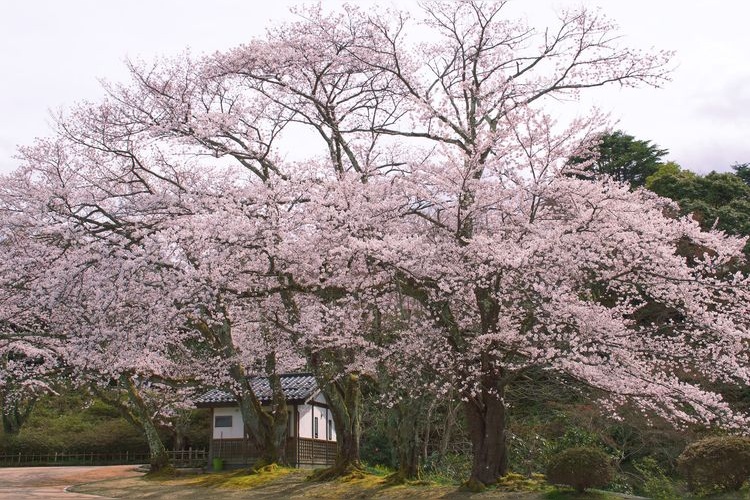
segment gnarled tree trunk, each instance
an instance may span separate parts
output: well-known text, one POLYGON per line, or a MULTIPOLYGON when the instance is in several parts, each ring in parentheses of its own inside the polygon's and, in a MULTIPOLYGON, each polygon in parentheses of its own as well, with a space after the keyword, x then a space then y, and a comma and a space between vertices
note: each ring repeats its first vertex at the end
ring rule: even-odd
POLYGON ((3 431, 7 435, 15 435, 19 434, 22 426, 28 418, 36 402, 36 399, 29 399, 25 401, 6 401, 6 407, 1 410, 3 431))
POLYGON ((280 375, 273 373, 268 377, 273 396, 270 410, 262 407, 241 367, 235 365, 231 370, 234 378, 240 383, 241 390, 238 395, 240 410, 243 420, 246 434, 259 454, 255 467, 278 463, 286 463, 285 447, 287 434, 288 421, 286 400, 281 387, 280 375))
POLYGON ((150 460, 150 472, 156 472, 168 465, 169 459, 164 445, 153 422, 150 411, 131 378, 122 375, 121 382, 125 387, 127 391, 128 399, 132 406, 131 417, 142 429, 146 438, 149 449, 150 460))
POLYGON ((330 407, 336 430, 337 442, 337 456, 334 466, 315 475, 315 479, 324 480, 332 479, 362 469, 360 454, 361 424, 362 412, 362 397, 359 374, 350 373, 330 383, 319 380, 320 385, 330 407))
POLYGON ((480 490, 485 486, 493 483, 507 472, 506 413, 502 387, 493 377, 485 376, 483 380, 483 386, 480 393, 470 397, 464 405, 473 451, 473 457, 472 470, 468 485, 473 490, 480 490))
POLYGON ((396 483, 411 479, 417 479, 420 475, 421 470, 420 465, 420 420, 424 420, 423 409, 424 405, 418 400, 403 400, 392 408, 393 415, 390 426, 398 461, 398 469, 395 474, 391 476, 391 481, 396 483))

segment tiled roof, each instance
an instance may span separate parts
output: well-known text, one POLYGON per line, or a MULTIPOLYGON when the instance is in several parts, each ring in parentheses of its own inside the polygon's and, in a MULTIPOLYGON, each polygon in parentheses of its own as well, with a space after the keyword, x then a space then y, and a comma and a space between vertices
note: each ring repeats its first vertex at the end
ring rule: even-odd
MULTIPOLYGON (((286 397, 287 403, 299 403, 303 402, 318 392, 318 387, 314 376, 308 373, 296 373, 292 374, 283 374, 280 376, 282 389, 286 397)), ((217 389, 212 389, 195 400, 196 406, 207 407, 213 407, 226 404, 233 405, 237 403, 235 396, 228 392, 217 389)), ((250 379, 251 386, 259 400, 263 404, 271 402, 272 396, 269 380, 263 376, 250 379)))

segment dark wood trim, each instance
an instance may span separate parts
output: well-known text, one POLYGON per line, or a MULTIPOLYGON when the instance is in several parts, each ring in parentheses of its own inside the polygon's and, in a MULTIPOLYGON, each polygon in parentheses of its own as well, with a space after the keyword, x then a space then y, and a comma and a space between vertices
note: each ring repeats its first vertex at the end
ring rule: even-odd
POLYGON ((325 421, 326 430, 326 434, 325 437, 326 441, 331 441, 330 436, 331 438, 332 434, 330 430, 330 425, 329 410, 330 409, 326 408, 325 421))
POLYGON ((214 408, 211 408, 210 421, 209 431, 210 435, 209 438, 209 445, 208 460, 209 466, 214 456, 213 444, 214 438, 214 408))
POLYGON ((294 438, 296 442, 295 443, 295 448, 294 465, 298 467, 299 461, 299 412, 298 405, 294 405, 294 418, 295 434, 294 438))
POLYGON ((325 399, 325 395, 323 395, 322 391, 318 391, 306 400, 302 402, 305 403, 309 405, 314 405, 323 408, 329 408, 329 405, 326 403, 322 403, 318 401, 315 400, 315 397, 322 394, 325 399))
POLYGON ((310 400, 310 404, 309 405, 311 408, 311 439, 317 439, 317 437, 315 434, 315 402, 314 400, 310 400))

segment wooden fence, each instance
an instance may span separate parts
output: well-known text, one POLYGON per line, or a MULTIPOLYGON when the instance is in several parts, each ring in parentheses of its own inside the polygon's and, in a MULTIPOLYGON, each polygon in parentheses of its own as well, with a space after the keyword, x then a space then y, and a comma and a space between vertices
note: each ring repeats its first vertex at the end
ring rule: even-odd
MULTIPOLYGON (((26 466, 83 465, 110 465, 145 464, 149 462, 150 455, 146 452, 131 452, 108 453, 83 452, 79 453, 54 452, 40 453, 26 453, 22 452, 10 454, 0 453, 0 466, 9 467, 26 466)), ((190 450, 168 450, 167 453, 172 464, 178 467, 200 467, 207 464, 207 450, 190 450)))
MULTIPOLYGON (((337 441, 330 441, 306 438, 292 438, 287 439, 285 450, 286 458, 288 463, 298 466, 333 465, 337 454, 337 441)), ((215 439, 212 444, 213 456, 223 458, 227 464, 251 464, 256 460, 258 455, 257 451, 247 439, 215 439)))
POLYGON ((315 439, 303 438, 298 438, 298 465, 333 465, 335 461, 337 453, 337 445, 336 441, 327 441, 315 439))

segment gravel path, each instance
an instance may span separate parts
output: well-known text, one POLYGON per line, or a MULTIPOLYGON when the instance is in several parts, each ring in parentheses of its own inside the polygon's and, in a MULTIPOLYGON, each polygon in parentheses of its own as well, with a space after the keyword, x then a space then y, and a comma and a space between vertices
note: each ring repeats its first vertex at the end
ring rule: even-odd
POLYGON ((119 466, 111 466, 51 467, 34 467, 0 468, 0 498, 9 500, 40 499, 80 500, 103 497, 80 493, 67 492, 66 488, 72 485, 119 478, 129 478, 143 475, 135 471, 135 465, 121 465, 119 466))

